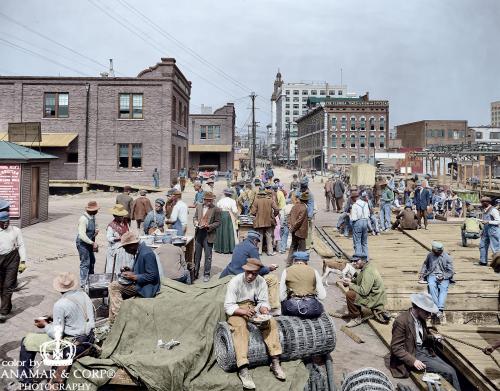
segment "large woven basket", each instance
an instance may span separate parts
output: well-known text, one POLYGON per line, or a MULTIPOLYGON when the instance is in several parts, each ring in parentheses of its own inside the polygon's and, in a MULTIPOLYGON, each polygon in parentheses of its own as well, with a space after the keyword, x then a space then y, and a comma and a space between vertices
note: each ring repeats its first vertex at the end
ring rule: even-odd
MULTIPOLYGON (((283 353, 280 357, 280 361, 290 361, 305 358, 314 355, 322 355, 332 352, 336 345, 336 333, 333 319, 324 312, 318 319, 304 319, 296 317, 281 316, 276 318, 279 328, 279 335, 283 353)), ((220 367, 225 371, 232 371, 237 369, 234 347, 230 327, 226 322, 219 322, 214 335, 214 348, 217 361, 220 367)), ((260 330, 254 325, 248 322, 249 338, 249 345, 248 358, 250 368, 269 364, 269 357, 260 330)))
POLYGON ((341 391, 394 391, 394 387, 388 377, 382 372, 373 368, 364 368, 359 370, 349 373, 343 381, 341 391))

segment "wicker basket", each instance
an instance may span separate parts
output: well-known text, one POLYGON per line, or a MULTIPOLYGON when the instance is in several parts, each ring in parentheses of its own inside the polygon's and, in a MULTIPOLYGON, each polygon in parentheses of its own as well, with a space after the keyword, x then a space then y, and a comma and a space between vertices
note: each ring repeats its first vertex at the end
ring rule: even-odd
MULTIPOLYGON (((336 335, 335 326, 332 318, 325 313, 316 319, 304 319, 296 317, 281 316, 275 318, 278 324, 280 340, 283 352, 280 357, 280 361, 290 361, 305 358, 314 355, 322 355, 332 352, 336 345, 336 335)), ((237 369, 234 347, 230 327, 226 322, 220 322, 216 329, 214 339, 214 349, 218 364, 225 371, 232 371, 237 369)), ((254 325, 248 322, 249 338, 249 345, 248 358, 250 368, 269 364, 269 357, 260 330, 254 325)))
POLYGON ((382 372, 373 368, 364 368, 359 370, 349 373, 343 381, 341 391, 394 391, 394 387, 387 376, 382 372))

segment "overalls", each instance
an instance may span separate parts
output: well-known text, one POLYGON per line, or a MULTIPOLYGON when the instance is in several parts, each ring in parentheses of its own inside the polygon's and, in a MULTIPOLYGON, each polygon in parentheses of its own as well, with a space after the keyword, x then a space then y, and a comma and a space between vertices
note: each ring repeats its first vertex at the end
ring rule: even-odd
MULTIPOLYGON (((483 266, 487 264, 489 246, 490 247, 494 254, 500 251, 500 228, 496 225, 484 224, 479 246, 480 250, 480 262, 483 266)), ((489 210, 483 216, 483 220, 490 221, 494 221, 494 218, 491 212, 493 210, 493 206, 490 206, 489 210)))
MULTIPOLYGON (((80 239, 79 235, 77 235, 76 242, 76 246, 79 254, 80 260, 80 286, 84 287, 88 279, 88 274, 94 274, 95 257, 93 247, 93 245, 86 243, 80 239)), ((86 214, 84 216, 87 220, 86 234, 89 239, 93 241, 95 240, 95 235, 96 227, 95 218, 89 218, 86 214)))

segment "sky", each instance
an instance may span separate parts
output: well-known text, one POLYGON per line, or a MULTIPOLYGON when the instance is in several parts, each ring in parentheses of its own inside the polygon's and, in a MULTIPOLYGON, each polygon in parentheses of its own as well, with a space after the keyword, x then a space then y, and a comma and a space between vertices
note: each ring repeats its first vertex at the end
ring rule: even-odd
POLYGON ((216 108, 233 101, 237 110, 236 127, 246 130, 250 120, 250 92, 256 92, 257 117, 261 132, 270 121, 270 99, 276 74, 279 68, 286 83, 312 80, 340 84, 340 69, 349 91, 361 94, 369 90, 370 98, 390 100, 390 126, 425 119, 453 119, 468 120, 470 125, 485 125, 490 123, 490 102, 500 100, 500 0, 187 0, 183 1, 159 0, 0 0, 0 75, 96 76, 107 69, 108 59, 113 57, 116 76, 135 76, 142 70, 160 61, 160 57, 175 57, 182 72, 192 83, 190 111, 196 114, 202 104, 216 108))

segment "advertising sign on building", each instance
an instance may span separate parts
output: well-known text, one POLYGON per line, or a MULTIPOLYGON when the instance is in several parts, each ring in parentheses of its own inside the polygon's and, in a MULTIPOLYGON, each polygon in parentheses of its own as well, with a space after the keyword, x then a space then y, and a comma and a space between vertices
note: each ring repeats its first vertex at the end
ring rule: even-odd
POLYGON ((11 217, 20 217, 20 190, 21 170, 21 166, 18 164, 0 164, 0 198, 8 200, 11 203, 9 212, 11 217))

